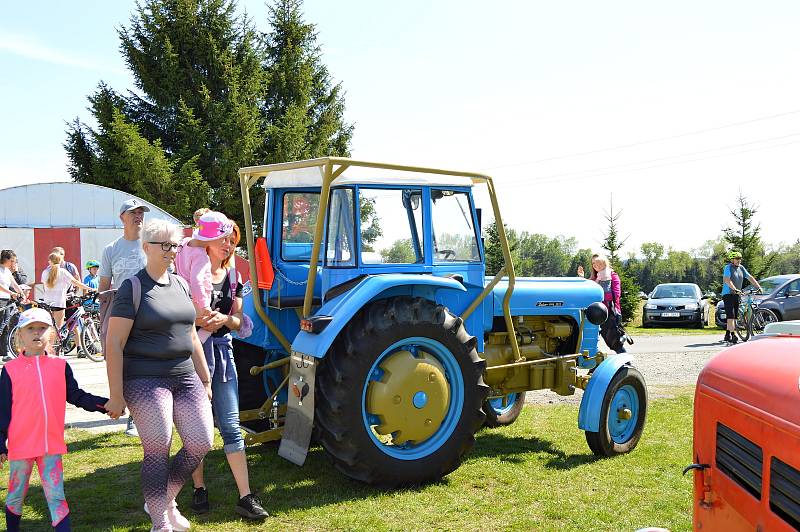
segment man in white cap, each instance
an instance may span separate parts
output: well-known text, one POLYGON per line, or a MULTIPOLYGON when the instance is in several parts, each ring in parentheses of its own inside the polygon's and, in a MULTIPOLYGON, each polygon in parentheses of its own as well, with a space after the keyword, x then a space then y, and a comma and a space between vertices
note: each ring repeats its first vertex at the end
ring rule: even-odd
MULTIPOLYGON (((132 198, 121 203, 119 216, 123 224, 123 235, 107 245, 103 251, 99 275, 99 291, 103 292, 113 287, 118 288, 124 280, 134 275, 146 266, 146 257, 140 240, 145 212, 150 212, 149 208, 138 199, 132 198)), ((113 293, 101 296, 101 338, 104 347, 109 312, 113 299, 113 293)), ((133 436, 138 436, 132 417, 129 417, 126 434, 133 436)))

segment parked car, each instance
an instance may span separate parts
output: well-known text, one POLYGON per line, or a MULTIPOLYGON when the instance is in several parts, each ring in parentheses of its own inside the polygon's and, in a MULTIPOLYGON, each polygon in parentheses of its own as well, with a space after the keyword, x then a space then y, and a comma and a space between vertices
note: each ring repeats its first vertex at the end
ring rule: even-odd
POLYGON ((657 285, 650 294, 644 306, 643 317, 643 327, 671 324, 692 325, 699 328, 708 324, 710 309, 707 299, 709 295, 703 295, 698 285, 690 283, 668 283, 657 285))
MULTIPOLYGON (((781 321, 788 320, 800 320, 800 274, 788 274, 769 277, 759 281, 762 288, 762 293, 753 295, 754 302, 761 308, 767 308, 773 311, 781 321)), ((726 317, 723 303, 721 300, 716 307, 715 324, 724 329, 726 317)))

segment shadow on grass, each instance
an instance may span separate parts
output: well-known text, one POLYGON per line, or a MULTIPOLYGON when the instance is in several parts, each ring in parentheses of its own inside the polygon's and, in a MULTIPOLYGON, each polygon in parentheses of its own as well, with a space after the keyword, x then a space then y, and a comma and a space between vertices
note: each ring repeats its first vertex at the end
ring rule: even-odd
POLYGON ((515 463, 522 463, 527 461, 531 455, 543 453, 550 456, 544 463, 544 467, 551 469, 566 470, 597 461, 601 458, 589 452, 580 454, 568 454, 558 447, 553 442, 535 437, 506 436, 497 429, 485 429, 476 434, 476 444, 469 456, 468 460, 499 457, 508 462, 515 463))
MULTIPOLYGON (((73 530, 108 530, 112 527, 133 530, 150 530, 150 519, 144 512, 140 478, 141 448, 138 439, 128 438, 120 434, 102 434, 70 442, 65 468, 65 493, 71 509, 73 530), (78 477, 73 476, 78 467, 85 469, 86 473, 78 477), (70 464, 69 456, 77 461, 70 464)), ((247 449, 251 487, 272 515, 322 507, 352 500, 368 499, 386 492, 349 479, 337 471, 319 447, 311 449, 304 467, 291 464, 277 455, 277 445, 266 444, 247 449)), ((233 511, 239 496, 222 448, 216 448, 205 457, 205 481, 209 491, 211 511, 200 516, 191 512, 192 480, 187 482, 177 499, 181 511, 195 523, 215 529, 224 524, 230 529, 246 529, 252 525, 233 511)), ((30 490, 26 503, 41 515, 50 516, 40 488, 30 490)), ((28 530, 49 530, 49 524, 30 516, 25 521, 28 530)), ((268 519, 263 525, 273 527, 268 519)))
MULTIPOLYGON (((73 530, 108 530, 113 527, 125 530, 149 530, 150 520, 142 510, 143 501, 140 482, 141 448, 139 440, 116 433, 85 436, 69 444, 69 452, 65 457, 65 490, 71 510, 73 530)), ((320 447, 311 448, 304 467, 295 466, 277 455, 278 445, 273 443, 247 448, 251 486, 269 512, 275 516, 261 526, 269 528, 278 525, 282 515, 317 509, 350 501, 366 500, 384 495, 388 492, 349 479, 335 469, 320 447)), ((522 463, 537 455, 545 455, 543 467, 559 470, 568 470, 598 460, 592 453, 568 454, 552 442, 534 437, 507 436, 499 430, 489 429, 476 434, 476 445, 466 458, 467 462, 484 458, 499 458, 514 463, 522 463)), ((179 495, 178 503, 183 512, 195 523, 213 530, 224 528, 231 530, 249 528, 252 524, 234 513, 238 492, 221 447, 217 446, 205 459, 205 479, 209 492, 211 512, 196 516, 190 511, 192 488, 190 480, 179 495)), ((29 492, 26 504, 42 517, 23 516, 29 530, 49 530, 49 513, 40 487, 29 492)), ((434 485, 446 485, 450 482, 445 478, 434 485)))

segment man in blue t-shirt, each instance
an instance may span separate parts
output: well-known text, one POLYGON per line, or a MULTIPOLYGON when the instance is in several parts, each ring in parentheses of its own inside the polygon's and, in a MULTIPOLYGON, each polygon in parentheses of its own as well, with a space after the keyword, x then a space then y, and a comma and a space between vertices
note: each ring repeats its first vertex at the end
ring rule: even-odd
POLYGON ((760 291, 761 287, 757 280, 751 275, 741 263, 742 255, 739 251, 733 250, 728 253, 729 263, 725 265, 723 273, 723 280, 722 297, 725 309, 727 326, 724 341, 734 343, 739 342, 735 333, 740 301, 740 295, 745 277, 760 291))

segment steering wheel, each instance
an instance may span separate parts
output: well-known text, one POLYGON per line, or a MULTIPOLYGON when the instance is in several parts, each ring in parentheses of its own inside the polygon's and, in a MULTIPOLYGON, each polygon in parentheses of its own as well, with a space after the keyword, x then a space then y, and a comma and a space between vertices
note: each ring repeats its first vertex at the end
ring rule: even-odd
POLYGON ((455 258, 456 254, 454 250, 446 249, 441 249, 436 252, 442 254, 443 254, 443 260, 448 260, 452 258, 455 258))

